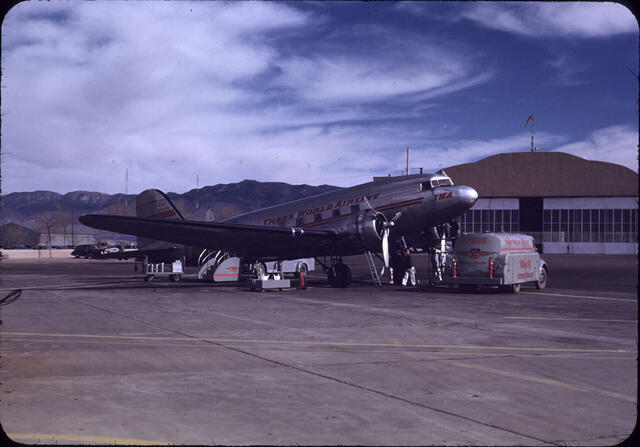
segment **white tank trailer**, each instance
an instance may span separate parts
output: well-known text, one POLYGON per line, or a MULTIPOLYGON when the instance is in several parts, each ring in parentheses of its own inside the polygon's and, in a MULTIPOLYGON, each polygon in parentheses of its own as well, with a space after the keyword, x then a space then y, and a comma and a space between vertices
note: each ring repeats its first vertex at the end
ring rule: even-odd
POLYGON ((545 288, 548 276, 548 267, 535 248, 533 237, 523 234, 501 233, 471 233, 464 234, 457 238, 452 255, 448 257, 446 270, 442 282, 460 286, 464 290, 474 290, 478 285, 489 286, 497 286, 507 291, 518 293, 522 284, 527 283, 533 283, 539 289, 545 288))

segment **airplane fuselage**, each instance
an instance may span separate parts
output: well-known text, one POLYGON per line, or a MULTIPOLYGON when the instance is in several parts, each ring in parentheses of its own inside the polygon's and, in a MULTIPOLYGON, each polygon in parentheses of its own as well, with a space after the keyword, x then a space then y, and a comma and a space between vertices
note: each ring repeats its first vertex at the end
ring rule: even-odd
MULTIPOLYGON (((454 186, 448 177, 438 174, 421 174, 398 177, 390 177, 351 187, 239 215, 222 222, 229 223, 289 227, 303 230, 310 228, 334 229, 341 234, 353 234, 352 227, 358 214, 371 209, 383 213, 386 219, 391 220, 399 211, 401 215, 391 228, 391 238, 402 236, 410 238, 436 225, 448 222, 462 214, 474 204, 478 197, 475 190, 467 186, 454 186)), ((362 244, 353 237, 353 244, 344 242, 336 255, 356 254, 362 252, 362 244)))

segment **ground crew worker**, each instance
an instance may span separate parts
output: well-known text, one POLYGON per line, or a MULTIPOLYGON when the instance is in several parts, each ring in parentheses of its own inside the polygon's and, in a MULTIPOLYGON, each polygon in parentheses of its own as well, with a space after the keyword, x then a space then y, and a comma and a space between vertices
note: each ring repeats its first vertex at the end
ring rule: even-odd
POLYGON ((416 286, 416 282, 415 273, 416 273, 410 253, 410 249, 407 249, 404 260, 406 269, 405 274, 402 281, 402 286, 406 286, 409 278, 410 278, 412 286, 416 286))

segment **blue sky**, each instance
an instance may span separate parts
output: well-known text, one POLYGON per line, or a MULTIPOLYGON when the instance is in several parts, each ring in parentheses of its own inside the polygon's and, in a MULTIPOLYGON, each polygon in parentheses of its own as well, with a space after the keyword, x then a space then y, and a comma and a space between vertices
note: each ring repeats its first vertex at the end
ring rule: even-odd
POLYGON ((2 25, 2 194, 31 190, 124 192, 127 168, 129 194, 153 187, 182 193, 195 187, 197 175, 201 186, 247 179, 347 186, 371 180, 374 175, 400 174, 404 170, 406 149, 411 146, 411 166, 431 171, 501 153, 530 150, 531 125, 523 127, 529 115, 534 114, 535 144, 542 151, 564 151, 584 158, 619 163, 638 172, 638 24, 629 10, 616 3, 460 2, 85 2, 21 2, 8 13, 2 25))

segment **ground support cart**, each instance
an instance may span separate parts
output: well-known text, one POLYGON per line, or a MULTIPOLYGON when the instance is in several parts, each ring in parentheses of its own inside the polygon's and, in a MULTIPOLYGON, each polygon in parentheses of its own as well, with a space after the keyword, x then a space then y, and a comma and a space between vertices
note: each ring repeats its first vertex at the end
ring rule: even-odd
POLYGON ((179 281, 184 273, 182 261, 181 260, 177 260, 170 263, 149 263, 145 257, 142 262, 143 271, 145 272, 144 281, 150 281, 157 277, 165 277, 172 281, 179 281))

